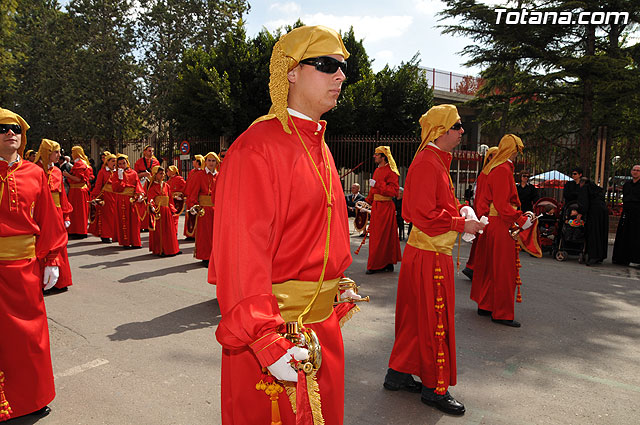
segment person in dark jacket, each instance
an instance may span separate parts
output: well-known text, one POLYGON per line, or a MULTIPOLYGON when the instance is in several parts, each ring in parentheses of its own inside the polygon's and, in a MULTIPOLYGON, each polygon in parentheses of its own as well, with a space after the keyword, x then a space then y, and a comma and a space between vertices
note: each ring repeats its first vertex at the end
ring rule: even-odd
POLYGON ((607 258, 609 218, 608 211, 604 195, 604 190, 586 177, 580 178, 580 189, 578 195, 578 211, 585 221, 586 249, 587 258, 585 263, 589 266, 600 263, 607 258))
POLYGON ((580 188, 580 180, 583 175, 583 169, 579 167, 574 167, 571 173, 571 177, 574 181, 569 181, 565 184, 563 192, 563 198, 566 206, 567 205, 572 202, 577 201, 580 188))
POLYGON ((640 240, 640 164, 636 164, 632 168, 631 172, 632 180, 627 181, 623 186, 623 210, 618 225, 612 258, 613 264, 626 265, 633 263, 640 263, 640 245, 638 241, 640 240))
POLYGON ((533 211, 533 204, 539 199, 539 195, 538 190, 534 185, 528 183, 530 175, 528 171, 522 171, 520 178, 520 183, 516 184, 517 191, 519 199, 521 203, 521 210, 526 212, 527 211, 533 211))

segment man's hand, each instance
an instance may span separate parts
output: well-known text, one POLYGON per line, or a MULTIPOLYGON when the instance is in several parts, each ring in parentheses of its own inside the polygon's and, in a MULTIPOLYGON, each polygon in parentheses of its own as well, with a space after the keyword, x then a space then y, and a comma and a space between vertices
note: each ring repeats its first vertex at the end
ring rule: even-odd
POLYGON ((481 222, 476 219, 469 219, 469 218, 465 220, 464 231, 464 233, 474 234, 474 235, 485 227, 485 224, 481 222))
POLYGON ((69 220, 65 220, 64 222, 65 228, 68 228, 70 226, 71 222, 69 220))
POLYGON ((374 187, 376 183, 376 180, 372 179, 369 179, 369 181, 370 187, 374 187))
POLYGON ((267 367, 271 374, 277 379, 281 381, 286 381, 297 382, 298 377, 297 372, 290 363, 292 360, 292 356, 298 361, 308 360, 309 356, 308 350, 295 346, 288 349, 284 355, 274 363, 267 367))
POLYGON ((59 276, 59 270, 58 266, 46 266, 44 270, 43 281, 44 286, 44 290, 51 289, 57 283, 59 276))
POLYGON ((118 174, 118 178, 121 180, 123 180, 124 173, 124 169, 120 168, 119 167, 117 172, 118 174))

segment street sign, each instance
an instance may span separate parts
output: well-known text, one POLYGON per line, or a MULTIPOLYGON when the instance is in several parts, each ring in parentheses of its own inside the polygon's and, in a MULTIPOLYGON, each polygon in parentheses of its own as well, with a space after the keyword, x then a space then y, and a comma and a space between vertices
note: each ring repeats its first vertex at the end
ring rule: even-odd
POLYGON ((189 154, 190 150, 190 144, 187 140, 181 142, 179 148, 182 154, 186 155, 189 154))

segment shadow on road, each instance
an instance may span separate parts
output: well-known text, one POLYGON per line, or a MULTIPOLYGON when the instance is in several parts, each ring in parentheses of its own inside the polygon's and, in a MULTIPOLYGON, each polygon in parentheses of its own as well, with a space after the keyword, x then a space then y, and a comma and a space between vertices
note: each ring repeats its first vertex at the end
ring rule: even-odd
POLYGON ((112 341, 139 340, 155 338, 175 334, 179 334, 187 331, 213 327, 219 323, 220 319, 220 311, 217 299, 213 299, 177 310, 144 322, 134 322, 123 324, 117 327, 114 333, 107 337, 112 341))
MULTIPOLYGON (((197 269, 202 269, 203 267, 201 262, 187 257, 189 260, 193 260, 194 262, 187 263, 151 271, 147 271, 127 276, 117 282, 124 283, 137 282, 155 277, 159 277, 177 273, 186 273, 190 270, 197 269)), ((162 259, 159 256, 158 259, 162 259)))

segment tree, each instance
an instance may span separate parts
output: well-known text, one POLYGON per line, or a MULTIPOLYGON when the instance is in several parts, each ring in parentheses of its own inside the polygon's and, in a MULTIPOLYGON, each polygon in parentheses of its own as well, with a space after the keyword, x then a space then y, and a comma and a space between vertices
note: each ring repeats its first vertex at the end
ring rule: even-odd
POLYGON ((16 79, 13 67, 18 62, 16 56, 19 52, 13 44, 16 42, 15 34, 16 26, 15 18, 17 5, 17 0, 7 0, 0 3, 0 105, 7 107, 12 104, 11 97, 15 93, 16 85, 16 79))

